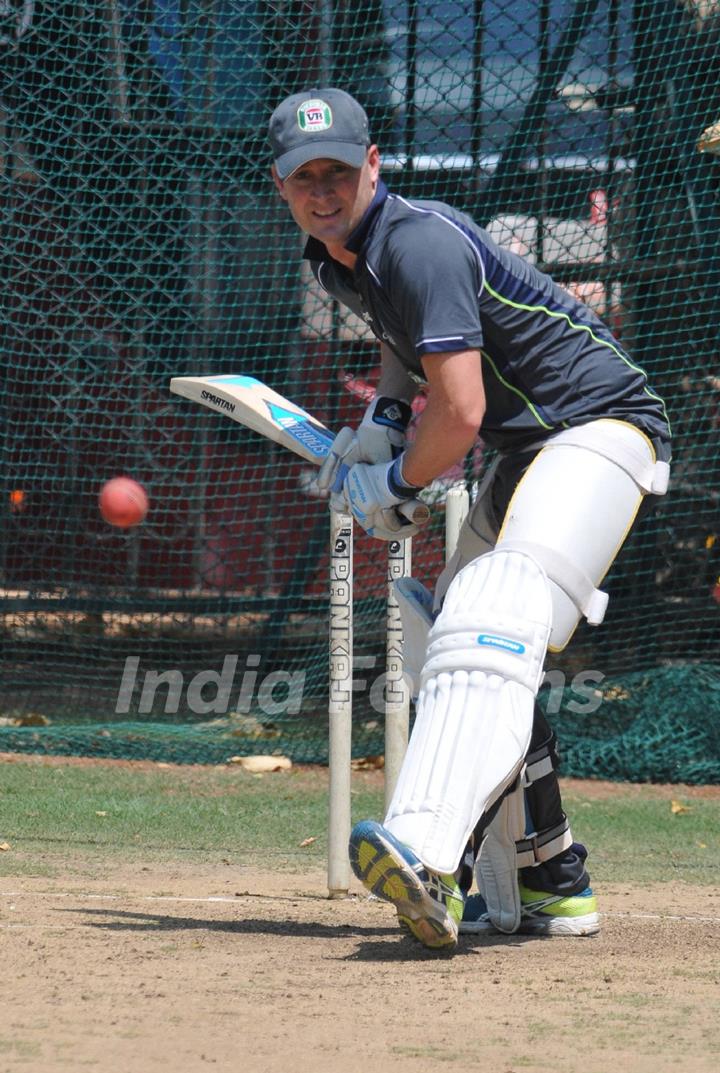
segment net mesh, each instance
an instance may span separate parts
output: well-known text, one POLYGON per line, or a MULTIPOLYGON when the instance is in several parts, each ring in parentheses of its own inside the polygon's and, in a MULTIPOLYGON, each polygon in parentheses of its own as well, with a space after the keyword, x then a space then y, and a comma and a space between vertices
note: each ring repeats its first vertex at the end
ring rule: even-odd
MULTIPOLYGON (((287 93, 314 85, 339 84, 362 99, 383 154, 383 176, 395 192, 450 201, 488 228, 497 240, 537 263, 604 317, 667 400, 675 437, 671 493, 635 531, 607 580, 612 602, 601 630, 580 626, 569 652, 551 663, 543 700, 560 737, 567 774, 641 780, 718 781, 720 762, 717 719, 720 678, 719 366, 720 282, 720 4, 715 0, 406 0, 186 0, 33 3, 12 0, 0 6, 0 123, 3 275, 0 497, 3 673, 0 749, 216 763, 238 754, 282 752, 304 762, 327 759, 328 504, 313 495, 311 467, 260 437, 167 393, 170 376, 243 372, 265 381, 333 427, 358 422, 378 374, 378 352, 364 325, 319 293, 300 265, 301 240, 270 180, 265 128, 270 111, 287 93), (100 487, 119 472, 143 483, 152 504, 145 524, 129 530, 111 528, 97 511, 100 487)), ((355 551, 355 757, 382 753, 386 549, 358 533, 355 551)), ((413 548, 414 574, 431 585, 442 564, 444 490, 459 481, 472 488, 489 457, 479 443, 470 458, 431 490, 433 523, 413 548)))

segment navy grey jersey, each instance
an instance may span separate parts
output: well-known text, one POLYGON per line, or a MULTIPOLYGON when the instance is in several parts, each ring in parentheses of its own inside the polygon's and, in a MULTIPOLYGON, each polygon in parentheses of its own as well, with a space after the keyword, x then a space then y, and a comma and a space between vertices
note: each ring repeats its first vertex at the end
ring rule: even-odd
POLYGON ((363 319, 416 379, 424 379, 423 365, 433 354, 477 348, 482 354, 486 409, 480 433, 489 444, 502 447, 538 441, 557 430, 606 416, 631 422, 656 440, 669 441, 670 434, 664 403, 648 384, 646 375, 624 350, 601 319, 528 262, 500 246, 468 216, 441 202, 410 200, 390 194, 381 182, 375 198, 346 247, 359 256, 353 271, 332 260, 323 244, 310 238, 304 251, 321 286, 363 319))

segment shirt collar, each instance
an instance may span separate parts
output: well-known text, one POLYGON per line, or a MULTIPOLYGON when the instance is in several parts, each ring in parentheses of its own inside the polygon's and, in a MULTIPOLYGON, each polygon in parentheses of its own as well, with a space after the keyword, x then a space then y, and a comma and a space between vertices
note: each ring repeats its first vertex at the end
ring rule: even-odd
MULTIPOLYGON (((344 248, 353 253, 359 253, 370 234, 380 211, 388 195, 388 189, 380 178, 373 198, 361 220, 349 237, 344 248)), ((305 259, 316 261, 329 260, 330 256, 324 243, 311 236, 307 240, 303 255, 305 259)))

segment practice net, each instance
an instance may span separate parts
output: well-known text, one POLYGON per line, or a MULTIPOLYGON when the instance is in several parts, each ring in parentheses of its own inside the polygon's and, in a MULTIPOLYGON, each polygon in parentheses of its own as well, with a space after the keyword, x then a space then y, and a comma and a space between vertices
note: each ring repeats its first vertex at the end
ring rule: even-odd
MULTIPOLYGON (((168 393, 170 376, 241 372, 258 377, 335 428, 358 422, 378 376, 378 350, 363 323, 335 306, 311 283, 301 263, 302 242, 270 179, 265 130, 270 110, 289 92, 317 85, 342 85, 362 100, 383 153, 383 177, 396 193, 446 200, 467 211, 501 242, 539 264, 605 318, 667 401, 675 436, 671 492, 634 532, 606 582, 612 600, 602 628, 580 627, 568 652, 551 662, 542 698, 560 739, 565 775, 708 783, 720 780, 720 454, 716 445, 720 418, 720 132, 720 3, 716 0, 427 0, 231 0, 142 3, 105 3, 5 4, 0 13, 0 121, 3 215, 1 496, 2 676, 0 750, 217 763, 237 754, 282 753, 299 762, 325 762, 328 736, 328 511, 307 464, 243 428, 168 393), (106 525, 98 511, 98 490, 117 473, 142 482, 152 503, 145 523, 125 532, 106 525)), ((358 534, 355 549, 355 695, 353 753, 358 762, 382 754, 386 548, 358 534)), ((414 575, 431 585, 443 562, 443 497, 452 484, 474 488, 489 456, 480 441, 464 464, 428 491, 434 521, 413 545, 414 575)))

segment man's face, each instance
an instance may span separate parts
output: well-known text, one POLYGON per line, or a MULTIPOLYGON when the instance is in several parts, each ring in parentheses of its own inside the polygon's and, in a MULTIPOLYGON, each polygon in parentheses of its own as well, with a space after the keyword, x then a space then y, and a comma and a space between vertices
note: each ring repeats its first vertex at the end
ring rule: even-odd
POLYGON ((377 146, 371 146, 361 168, 353 168, 339 161, 326 158, 313 160, 300 167, 285 180, 281 181, 273 167, 273 177, 280 196, 287 202, 296 223, 304 231, 327 245, 341 247, 358 224, 373 198, 378 180, 380 162, 377 146))

